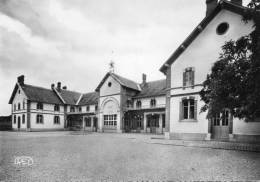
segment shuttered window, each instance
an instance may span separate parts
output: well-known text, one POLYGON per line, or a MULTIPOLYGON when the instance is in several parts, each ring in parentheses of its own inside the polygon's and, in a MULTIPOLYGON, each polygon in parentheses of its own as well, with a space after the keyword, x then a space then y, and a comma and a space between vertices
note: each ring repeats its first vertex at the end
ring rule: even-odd
POLYGON ((183 73, 183 87, 192 86, 194 85, 195 79, 195 73, 194 68, 189 67, 188 69, 187 67, 183 73))

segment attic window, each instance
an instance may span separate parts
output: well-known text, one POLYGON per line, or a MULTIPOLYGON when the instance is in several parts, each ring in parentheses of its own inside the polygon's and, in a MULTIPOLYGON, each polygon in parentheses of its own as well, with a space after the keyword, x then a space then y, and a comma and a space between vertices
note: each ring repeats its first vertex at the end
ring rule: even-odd
POLYGON ((108 87, 111 87, 112 85, 112 83, 110 81, 108 84, 108 87))
POLYGON ((216 31, 218 35, 222 35, 226 33, 229 28, 229 24, 226 22, 222 22, 224 23, 220 23, 217 28, 216 31))
POLYGON ((18 90, 19 95, 20 94, 20 90, 18 90))

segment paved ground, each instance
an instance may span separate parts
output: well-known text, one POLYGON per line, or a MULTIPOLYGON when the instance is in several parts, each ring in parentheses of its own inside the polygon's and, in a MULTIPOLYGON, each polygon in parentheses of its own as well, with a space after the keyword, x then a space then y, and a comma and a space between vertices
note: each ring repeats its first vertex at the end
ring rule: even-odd
POLYGON ((60 132, 34 132, 28 133, 6 132, 0 132, 0 181, 86 181, 142 181, 152 180, 156 181, 181 180, 260 180, 260 153, 252 152, 194 147, 188 147, 177 145, 164 144, 158 140, 151 140, 151 138, 158 138, 158 136, 135 134, 116 134, 98 133, 81 135, 80 133, 60 132), (33 165, 28 167, 22 167, 14 164, 14 160, 16 156, 29 156, 33 158, 33 165))

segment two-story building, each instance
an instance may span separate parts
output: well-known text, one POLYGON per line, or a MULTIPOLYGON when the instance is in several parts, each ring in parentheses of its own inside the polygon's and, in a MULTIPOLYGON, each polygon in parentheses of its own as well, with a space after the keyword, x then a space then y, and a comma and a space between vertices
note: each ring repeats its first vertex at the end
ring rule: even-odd
POLYGON ((163 133, 165 126, 165 88, 166 84, 165 80, 161 80, 150 82, 146 82, 146 75, 143 74, 143 82, 140 84, 113 73, 108 72, 97 87, 95 92, 85 94, 67 90, 67 87, 62 87, 59 81, 56 86, 52 83, 50 89, 25 84, 23 75, 18 77, 17 81, 9 102, 12 106, 12 128, 15 130, 25 130, 29 131, 46 130, 81 129, 90 131, 111 132, 138 132, 163 133))
POLYGON ((206 0, 207 7, 206 16, 163 65, 160 69, 166 76, 167 87, 166 100, 166 138, 210 140, 210 139, 225 140, 255 140, 260 141, 260 117, 254 121, 240 120, 232 117, 227 109, 215 117, 209 120, 206 118, 207 112, 200 112, 200 109, 204 104, 200 97, 199 93, 202 88, 202 84, 205 80, 213 65, 218 59, 222 50, 222 47, 226 41, 232 40, 236 40, 241 37, 250 34, 253 30, 254 21, 242 22, 243 15, 249 10, 242 6, 242 0, 221 1, 213 0, 206 0))

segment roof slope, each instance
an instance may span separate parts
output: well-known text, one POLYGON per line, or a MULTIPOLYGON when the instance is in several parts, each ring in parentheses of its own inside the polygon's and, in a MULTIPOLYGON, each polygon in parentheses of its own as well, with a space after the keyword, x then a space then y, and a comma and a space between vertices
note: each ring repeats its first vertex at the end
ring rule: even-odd
POLYGON ((22 85, 24 86, 21 86, 26 96, 27 96, 29 100, 37 102, 51 103, 54 104, 62 104, 61 100, 59 99, 53 90, 45 88, 34 86, 26 84, 22 85))
POLYGON ((148 97, 158 96, 165 95, 166 93, 166 79, 162 80, 160 80, 148 82, 144 85, 140 85, 142 90, 135 96, 135 98, 148 97))
POLYGON ((118 83, 119 81, 119 84, 125 87, 135 90, 140 91, 140 89, 139 84, 133 81, 118 75, 114 73, 107 73, 100 83, 96 89, 96 91, 100 91, 99 90, 109 76, 113 77, 118 83))
POLYGON ((136 90, 140 90, 139 84, 131 80, 118 75, 113 73, 111 73, 111 76, 119 80, 119 81, 121 85, 126 87, 129 88, 136 90))
POLYGON ((84 94, 83 95, 80 100, 78 104, 79 105, 94 105, 98 103, 98 93, 96 92, 93 92, 84 94))
POLYGON ((200 23, 192 32, 184 41, 175 51, 165 63, 161 66, 160 71, 164 73, 165 73, 166 69, 182 54, 185 50, 197 37, 213 19, 222 9, 225 9, 238 14, 243 15, 248 9, 248 8, 223 0, 221 1, 220 1, 217 7, 207 16, 203 19, 200 23))
POLYGON ((63 99, 65 102, 65 104, 73 105, 77 105, 76 104, 79 99, 81 95, 82 94, 78 92, 72 91, 61 89, 62 90, 58 91, 60 95, 63 99))

